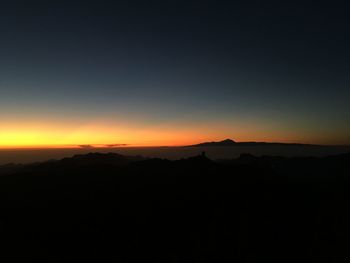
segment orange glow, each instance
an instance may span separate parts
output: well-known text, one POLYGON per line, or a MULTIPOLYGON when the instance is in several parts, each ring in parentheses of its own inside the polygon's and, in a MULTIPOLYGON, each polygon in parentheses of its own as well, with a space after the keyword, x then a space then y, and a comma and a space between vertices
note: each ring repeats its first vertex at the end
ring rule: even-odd
POLYGON ((88 124, 77 126, 67 124, 45 123, 47 124, 35 123, 20 124, 13 125, 1 126, 0 133, 0 148, 6 148, 29 147, 73 147, 79 145, 96 145, 119 144, 126 144, 134 146, 171 145, 181 145, 192 142, 199 135, 191 131, 180 130, 175 132, 171 129, 166 128, 155 130, 144 127, 137 127, 121 125, 113 125, 105 123, 93 124, 88 124))
POLYGON ((173 122, 149 124, 135 122, 119 121, 117 125, 115 121, 107 120, 102 121, 92 120, 86 123, 80 123, 60 120, 55 122, 46 120, 44 121, 25 121, 19 122, 9 121, 0 125, 0 148, 7 148, 38 147, 42 148, 51 147, 78 147, 78 145, 96 145, 101 146, 109 144, 126 144, 129 146, 175 146, 188 145, 208 141, 213 141, 231 138, 237 141, 295 142, 329 144, 333 142, 328 142, 326 137, 315 138, 314 135, 305 131, 300 131, 299 135, 292 130, 287 128, 283 129, 272 124, 259 125, 256 121, 249 123, 243 123, 236 120, 231 123, 215 121, 209 124, 205 122, 183 122, 179 123, 173 122), (308 141, 311 137, 314 141, 308 141))

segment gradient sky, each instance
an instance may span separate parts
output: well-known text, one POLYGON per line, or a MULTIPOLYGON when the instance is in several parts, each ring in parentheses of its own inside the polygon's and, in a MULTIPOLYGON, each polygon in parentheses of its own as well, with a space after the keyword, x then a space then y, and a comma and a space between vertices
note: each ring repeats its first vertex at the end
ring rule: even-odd
POLYGON ((11 0, 0 2, 0 147, 125 143, 135 145, 178 145, 230 138, 240 141, 252 140, 330 144, 350 144, 350 28, 349 7, 346 1, 246 1, 167 0, 159 1, 21 1, 11 0))

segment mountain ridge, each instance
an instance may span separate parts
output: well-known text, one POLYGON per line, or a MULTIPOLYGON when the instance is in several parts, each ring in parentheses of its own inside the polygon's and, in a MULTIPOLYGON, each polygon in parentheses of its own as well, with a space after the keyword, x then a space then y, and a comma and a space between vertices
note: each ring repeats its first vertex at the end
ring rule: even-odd
POLYGON ((266 145, 273 146, 321 146, 319 145, 312 144, 292 143, 270 142, 257 142, 253 141, 243 142, 237 142, 231 139, 224 139, 226 140, 219 141, 205 142, 197 144, 191 145, 186 146, 189 147, 198 147, 217 146, 268 146, 266 145))

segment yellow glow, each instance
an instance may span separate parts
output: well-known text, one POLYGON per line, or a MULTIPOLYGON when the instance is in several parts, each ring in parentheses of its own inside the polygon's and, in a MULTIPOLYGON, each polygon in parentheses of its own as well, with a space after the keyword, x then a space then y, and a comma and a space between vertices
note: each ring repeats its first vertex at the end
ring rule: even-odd
POLYGON ((66 122, 62 120, 56 122, 44 120, 40 121, 17 121, 19 120, 0 124, 0 148, 39 147, 78 147, 78 145, 94 145, 121 144, 127 144, 131 146, 176 146, 193 144, 205 141, 213 141, 231 138, 237 141, 267 141, 313 143, 327 143, 325 137, 314 138, 314 134, 309 134, 304 131, 299 136, 291 129, 286 129, 277 128, 273 125, 260 125, 256 122, 249 123, 235 122, 241 125, 234 125, 234 123, 218 122, 209 124, 205 122, 191 123, 174 123, 174 122, 155 124, 138 124, 137 120, 132 123, 125 121, 116 123, 116 121, 102 121, 92 120, 88 123, 66 122), (308 141, 311 137, 314 141, 308 141))
POLYGON ((117 144, 127 144, 135 146, 168 145, 181 145, 192 142, 196 138, 197 134, 192 131, 184 131, 180 129, 176 132, 172 129, 167 128, 155 129, 144 127, 134 127, 130 124, 130 128, 125 125, 113 125, 104 123, 79 125, 79 126, 64 124, 51 124, 53 123, 39 124, 28 123, 20 125, 16 124, 14 125, 0 126, 0 148, 27 147, 68 147, 87 144, 92 145, 117 144))
POLYGON ((186 133, 170 134, 167 132, 137 131, 119 130, 118 132, 108 131, 103 131, 103 129, 93 129, 89 130, 82 130, 74 131, 69 134, 60 133, 59 131, 42 131, 38 130, 26 131, 20 131, 16 130, 10 131, 0 131, 0 147, 37 147, 42 146, 46 147, 53 146, 68 146, 83 145, 87 144, 92 145, 97 145, 121 143, 125 143, 136 146, 167 145, 181 145, 192 142, 194 138, 194 134, 186 133))

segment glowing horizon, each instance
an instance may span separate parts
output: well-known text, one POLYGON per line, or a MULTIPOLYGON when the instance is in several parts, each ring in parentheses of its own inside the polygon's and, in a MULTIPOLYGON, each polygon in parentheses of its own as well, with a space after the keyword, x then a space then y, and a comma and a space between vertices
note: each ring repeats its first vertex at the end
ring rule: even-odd
POLYGON ((258 124, 254 125, 246 122, 245 125, 232 124, 228 125, 224 123, 212 122, 211 126, 206 123, 194 122, 191 124, 185 122, 148 125, 140 124, 136 122, 130 123, 120 121, 118 125, 110 121, 99 122, 95 121, 83 124, 75 124, 71 122, 50 122, 46 121, 38 122, 27 122, 23 121, 21 122, 2 124, 0 131, 0 149, 27 148, 81 148, 90 146, 93 148, 104 147, 108 148, 116 144, 123 144, 115 147, 140 147, 163 146, 182 146, 200 143, 210 141, 219 141, 229 138, 238 142, 247 141, 255 141, 293 143, 319 144, 330 145, 346 145, 346 141, 333 140, 332 136, 328 134, 316 137, 308 134, 303 129, 297 133, 288 130, 287 128, 278 130, 272 124, 263 126, 258 124))
POLYGON ((23 5, 8 0, 3 16, 1 46, 0 117, 0 148, 37 147, 73 147, 81 145, 127 144, 131 146, 180 146, 230 138, 236 141, 255 141, 335 145, 350 145, 350 95, 347 57, 349 42, 343 35, 350 29, 345 13, 335 18, 319 15, 320 9, 288 8, 266 5, 249 6, 231 1, 215 4, 190 4, 185 1, 165 1, 162 12, 152 4, 136 5, 127 1, 111 1, 110 5, 91 3, 73 5, 68 2, 49 8, 50 4, 34 3, 23 5))

